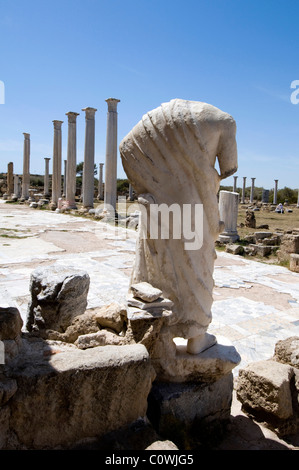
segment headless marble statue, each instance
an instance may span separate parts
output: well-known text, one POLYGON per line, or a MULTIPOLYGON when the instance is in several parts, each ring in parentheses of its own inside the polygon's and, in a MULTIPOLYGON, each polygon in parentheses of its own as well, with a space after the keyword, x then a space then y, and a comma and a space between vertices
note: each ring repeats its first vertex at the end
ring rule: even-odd
MULTIPOLYGON (((139 236, 137 242, 135 264, 130 284, 145 281, 162 290, 163 296, 173 301, 173 315, 168 327, 172 338, 181 337, 188 340, 188 353, 196 354, 211 345, 207 332, 211 319, 214 262, 215 258, 215 242, 224 225, 220 222, 217 198, 220 180, 233 174, 237 169, 236 125, 234 119, 228 114, 206 103, 174 99, 147 113, 123 140, 119 146, 124 170, 147 212, 141 211, 141 217, 149 219, 150 208, 152 204, 169 206, 176 203, 181 209, 186 205, 202 205, 202 246, 197 249, 186 250, 186 239, 173 237, 173 229, 170 225, 169 239, 156 238, 139 236), (216 158, 218 158, 220 173, 215 169, 216 158)), ((195 210, 191 210, 191 223, 194 227, 195 210)))

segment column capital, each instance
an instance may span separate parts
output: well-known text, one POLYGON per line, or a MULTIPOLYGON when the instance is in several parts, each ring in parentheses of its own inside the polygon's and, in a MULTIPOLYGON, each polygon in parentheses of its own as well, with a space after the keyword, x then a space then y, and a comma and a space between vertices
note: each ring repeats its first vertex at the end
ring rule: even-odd
POLYGON ((99 166, 102 167, 104 166, 104 163, 99 163, 99 166))
POLYGON ((278 181, 278 179, 273 180, 277 183, 278 181))
POLYGON ((75 123, 76 121, 76 119, 79 114, 80 113, 74 112, 68 111, 70 112, 65 113, 68 117, 68 122, 71 123, 75 123))
POLYGON ((252 179, 253 182, 256 178, 257 177, 255 177, 250 178, 252 179))
POLYGON ((52 159, 49 157, 44 157, 44 159, 49 161, 50 160, 52 159))
POLYGON ((61 128, 61 124, 62 126, 63 121, 55 120, 51 121, 53 122, 54 126, 55 129, 60 130, 61 128))
POLYGON ((108 112, 117 112, 117 104, 121 101, 118 99, 113 98, 109 98, 105 100, 107 102, 108 106, 108 112))
POLYGON ((28 133, 23 133, 25 139, 30 139, 30 134, 28 133))
POLYGON ((95 112, 98 110, 95 108, 89 107, 85 107, 87 108, 83 108, 82 111, 85 111, 86 119, 94 119, 95 112))

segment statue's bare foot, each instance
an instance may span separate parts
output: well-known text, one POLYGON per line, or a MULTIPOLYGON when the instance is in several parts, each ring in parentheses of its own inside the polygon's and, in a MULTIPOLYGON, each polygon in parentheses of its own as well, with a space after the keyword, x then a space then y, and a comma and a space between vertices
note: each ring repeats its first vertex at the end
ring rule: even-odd
POLYGON ((215 344, 216 344, 217 340, 215 336, 211 334, 205 333, 194 338, 190 338, 187 343, 187 352, 191 354, 198 354, 209 348, 215 344))

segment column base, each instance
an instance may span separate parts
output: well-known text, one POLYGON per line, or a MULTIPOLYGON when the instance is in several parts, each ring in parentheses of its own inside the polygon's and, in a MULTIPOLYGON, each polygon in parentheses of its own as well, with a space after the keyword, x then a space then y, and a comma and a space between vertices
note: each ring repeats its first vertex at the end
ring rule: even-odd
POLYGON ((219 235, 218 240, 223 243, 233 243, 238 240, 239 240, 240 237, 239 236, 236 232, 232 232, 230 233, 223 233, 219 235))

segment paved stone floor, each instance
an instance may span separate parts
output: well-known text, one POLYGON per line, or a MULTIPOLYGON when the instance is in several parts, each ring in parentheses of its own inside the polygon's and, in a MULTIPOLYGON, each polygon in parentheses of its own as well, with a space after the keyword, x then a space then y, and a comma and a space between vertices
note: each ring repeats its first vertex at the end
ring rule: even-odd
MULTIPOLYGON (((110 225, 90 219, 43 210, 31 209, 27 206, 7 204, 2 202, 0 206, 0 305, 17 305, 25 322, 29 293, 30 274, 37 267, 54 264, 83 268, 89 273, 91 281, 88 299, 88 308, 106 304, 113 300, 125 302, 135 251, 136 232, 120 228, 116 229, 110 225)), ((299 274, 290 272, 287 268, 265 264, 222 252, 218 252, 214 273, 215 284, 213 310, 213 320, 210 326, 210 332, 228 339, 234 344, 242 359, 241 364, 233 371, 236 376, 240 367, 257 360, 270 358, 273 354, 275 344, 278 340, 299 334, 299 274)))
MULTIPOLYGON (((134 259, 135 251, 136 231, 119 229, 95 220, 43 210, 32 209, 25 205, 6 204, 0 199, 0 306, 14 305, 18 307, 25 323, 29 292, 30 275, 35 268, 54 264, 83 268, 89 273, 91 281, 88 299, 88 308, 106 304, 114 300, 121 302, 125 300, 134 259)), ((240 368, 251 362, 272 357, 275 345, 278 340, 299 334, 299 274, 293 273, 286 268, 258 262, 218 251, 214 272, 215 286, 214 290, 213 319, 209 331, 232 342, 242 358, 241 363, 233 372, 236 378, 240 368)), ((236 416, 240 417, 238 409, 236 416)))

